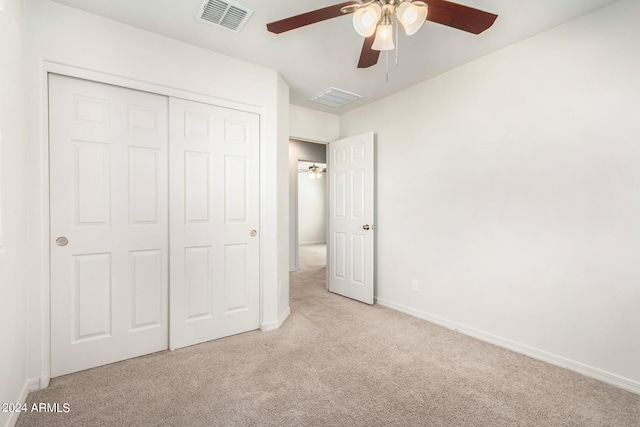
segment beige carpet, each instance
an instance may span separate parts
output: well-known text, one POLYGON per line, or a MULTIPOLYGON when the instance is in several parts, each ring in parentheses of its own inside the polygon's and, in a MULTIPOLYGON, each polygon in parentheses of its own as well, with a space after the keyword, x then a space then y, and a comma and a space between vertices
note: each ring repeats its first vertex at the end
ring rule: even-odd
POLYGON ((28 402, 70 403, 68 414, 26 413, 19 417, 18 426, 430 426, 640 426, 640 396, 616 388, 562 369, 545 364, 380 306, 369 306, 328 293, 324 286, 325 272, 323 255, 302 249, 302 270, 291 274, 291 316, 280 330, 266 333, 256 331, 171 352, 162 352, 54 379, 49 388, 29 395, 28 402))

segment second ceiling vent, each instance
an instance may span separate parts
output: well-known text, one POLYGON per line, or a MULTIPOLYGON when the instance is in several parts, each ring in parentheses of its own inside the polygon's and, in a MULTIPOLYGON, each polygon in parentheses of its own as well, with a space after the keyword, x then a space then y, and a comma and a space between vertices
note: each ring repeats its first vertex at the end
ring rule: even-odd
POLYGON ((196 19, 225 28, 237 32, 241 30, 253 13, 253 10, 249 9, 234 2, 218 0, 205 0, 199 10, 196 19))
POLYGON ((313 96, 310 101, 333 107, 335 108, 340 107, 361 98, 361 96, 341 89, 331 87, 313 96))

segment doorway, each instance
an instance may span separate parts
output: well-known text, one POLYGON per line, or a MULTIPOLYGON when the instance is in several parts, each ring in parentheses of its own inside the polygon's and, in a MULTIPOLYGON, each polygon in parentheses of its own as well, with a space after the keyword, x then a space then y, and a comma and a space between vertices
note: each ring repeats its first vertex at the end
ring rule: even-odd
POLYGON ((298 160, 297 195, 298 207, 297 212, 298 244, 297 248, 298 254, 298 269, 314 269, 326 267, 326 255, 327 251, 326 238, 327 234, 326 171, 326 163, 320 163, 298 160))
MULTIPOLYGON (((299 214, 300 206, 299 187, 301 183, 304 189, 313 180, 309 178, 309 167, 315 165, 324 165, 322 169, 326 169, 326 145, 322 143, 317 143, 290 139, 289 144, 289 232, 289 271, 291 272, 299 270, 300 265, 299 242, 301 241, 299 237, 299 214)), ((312 239, 303 236, 302 243, 326 243, 326 234, 320 238, 316 237, 312 239)), ((314 204, 323 203, 325 208, 317 207, 316 209, 324 210, 325 220, 326 221, 326 191, 324 197, 321 201, 316 197, 310 202, 314 204)), ((326 172, 323 171, 321 181, 324 185, 326 172)), ((303 210, 310 204, 305 202, 303 210)), ((309 195, 305 193, 302 198, 304 199, 309 195)), ((326 257, 324 263, 326 266, 326 257)))

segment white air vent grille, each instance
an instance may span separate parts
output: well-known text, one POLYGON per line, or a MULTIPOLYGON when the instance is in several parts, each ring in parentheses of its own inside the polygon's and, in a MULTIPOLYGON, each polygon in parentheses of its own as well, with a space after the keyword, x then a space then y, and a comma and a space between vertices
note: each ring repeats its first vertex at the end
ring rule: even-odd
POLYGON ((343 90, 331 87, 313 96, 310 101, 333 107, 340 107, 346 104, 361 98, 361 96, 356 94, 351 93, 343 90))
POLYGON ((253 10, 229 1, 215 0, 205 0, 201 6, 196 19, 219 26, 237 32, 239 32, 253 13, 253 10))

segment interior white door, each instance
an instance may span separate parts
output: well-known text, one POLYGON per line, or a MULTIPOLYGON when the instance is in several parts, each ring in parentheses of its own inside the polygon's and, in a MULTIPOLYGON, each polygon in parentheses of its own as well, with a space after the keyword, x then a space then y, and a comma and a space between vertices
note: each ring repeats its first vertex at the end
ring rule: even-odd
POLYGON ((168 348, 168 278, 167 97, 58 75, 49 75, 50 169, 51 343, 51 373, 54 377, 168 348))
POLYGON ((170 257, 170 302, 171 320, 170 347, 174 349, 259 328, 259 242, 259 115, 175 98, 170 98, 170 168, 171 172, 170 195, 171 204, 170 215, 171 252, 170 257))
POLYGON ((327 264, 328 286, 330 291, 368 304, 374 304, 374 168, 375 162, 374 135, 373 132, 331 142, 327 146, 329 197, 329 235, 327 264))

